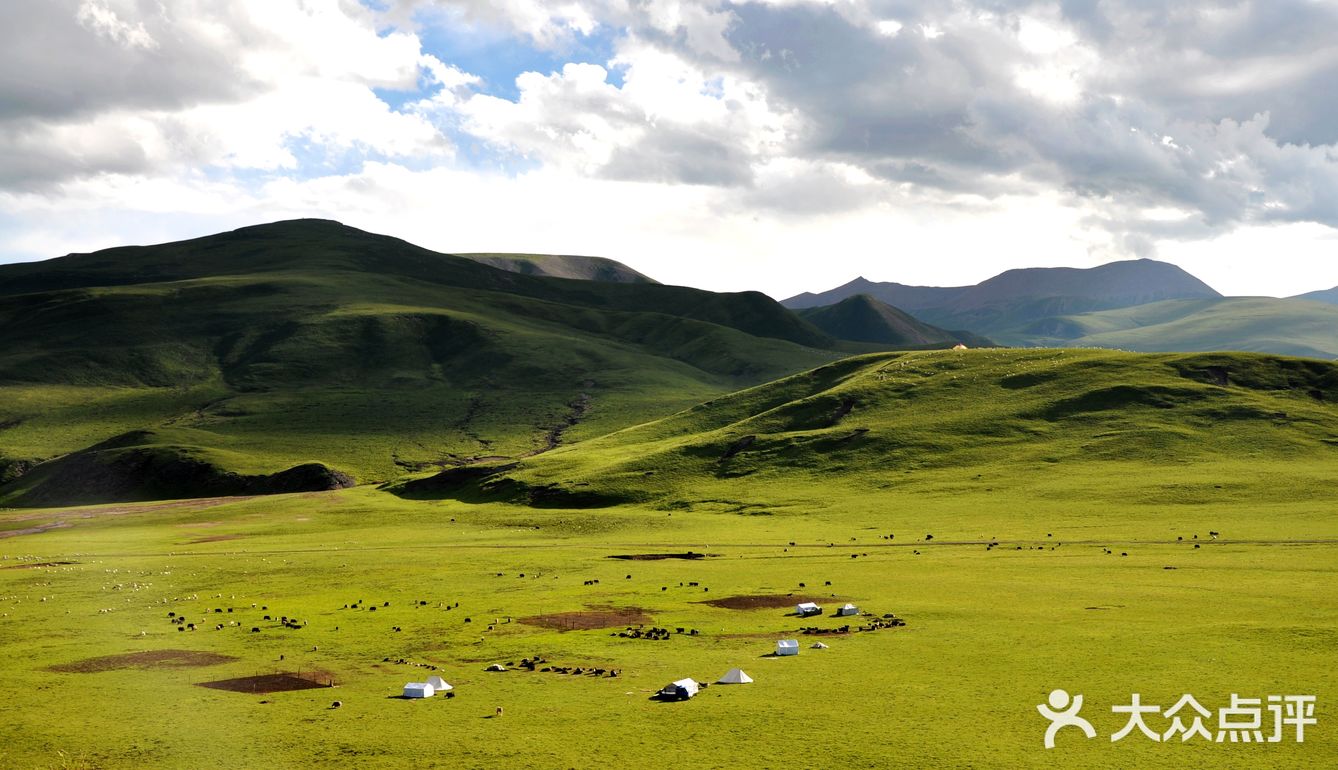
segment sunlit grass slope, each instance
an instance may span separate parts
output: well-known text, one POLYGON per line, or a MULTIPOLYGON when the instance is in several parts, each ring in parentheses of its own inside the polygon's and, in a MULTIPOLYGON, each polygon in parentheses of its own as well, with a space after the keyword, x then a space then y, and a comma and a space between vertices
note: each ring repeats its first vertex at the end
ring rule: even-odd
MULTIPOLYGON (((515 274, 325 221, 304 220, 250 228, 179 244, 125 248, 0 269, 0 481, 37 464, 132 431, 148 431, 173 452, 201 449, 232 472, 271 473, 305 461, 320 462, 365 482, 485 456, 519 456, 643 421, 710 397, 837 358, 831 339, 759 293, 719 294, 679 287, 566 280, 515 274)), ((12 487, 0 487, 0 501, 24 502, 12 487)))
POLYGON ((672 416, 537 457, 492 478, 462 486, 454 493, 521 499, 539 489, 547 500, 577 495, 593 503, 634 500, 661 506, 688 506, 712 499, 820 499, 835 489, 877 491, 915 483, 926 474, 952 478, 963 490, 1008 481, 1044 485, 1057 475, 1091 477, 1094 495, 1154 467, 1217 480, 1193 495, 1226 495, 1234 482, 1222 469, 1263 458, 1291 464, 1311 482, 1288 492, 1320 494, 1330 479, 1314 471, 1338 460, 1338 364, 1251 354, 1136 354, 1087 350, 973 350, 877 354, 851 358, 701 404, 672 416))

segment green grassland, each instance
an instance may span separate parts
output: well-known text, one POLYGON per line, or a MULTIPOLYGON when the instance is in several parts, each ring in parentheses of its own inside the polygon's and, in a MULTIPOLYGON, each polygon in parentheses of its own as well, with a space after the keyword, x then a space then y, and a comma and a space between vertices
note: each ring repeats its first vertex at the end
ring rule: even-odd
POLYGON ((1338 310, 1330 303, 1295 298, 1233 297, 1227 298, 1169 300, 1130 307, 1049 318, 1000 336, 1009 344, 1115 348, 1144 351, 1239 350, 1276 353, 1333 360, 1338 357, 1338 310))
MULTIPOLYGON (((567 280, 512 273, 329 222, 303 220, 256 227, 176 244, 115 249, 42 263, 0 266, 0 325, 7 341, 0 349, 0 503, 27 504, 62 493, 69 504, 103 498, 79 494, 97 444, 134 431, 145 451, 192 458, 232 473, 272 473, 307 462, 321 463, 367 484, 387 480, 411 470, 445 467, 481 457, 517 457, 606 432, 840 357, 837 342, 758 293, 718 294, 680 287, 567 280), (39 463, 81 451, 82 472, 50 467, 19 485, 2 483, 39 463)), ((126 490, 120 500, 154 496, 146 487, 126 490)))
POLYGON ((589 767, 593 766, 1228 767, 1328 768, 1338 764, 1338 729, 1330 716, 1338 688, 1338 518, 1333 515, 1338 426, 1338 367, 1323 362, 1244 354, 1138 355, 1094 350, 877 353, 839 361, 532 457, 480 479, 241 499, 0 512, 0 725, 0 765, 27 767, 589 767), (1109 742, 1124 721, 1109 711, 1135 693, 1165 708, 1187 692, 1215 710, 1232 695, 1316 694, 1319 721, 1299 744, 1109 742), (802 621, 781 609, 725 610, 703 600, 754 594, 789 595, 898 615, 906 627, 820 637, 832 646, 783 660, 764 656, 799 627, 844 624, 831 616, 802 621), (619 628, 567 630, 535 626, 520 618, 588 611, 644 613, 653 626, 699 630, 658 641, 618 638, 619 628), (50 669, 99 656, 174 648, 236 657, 205 667, 142 667, 79 674, 50 669), (1056 751, 1041 748, 1046 723, 1035 710, 1055 687, 1084 695, 1097 740, 1062 731, 1056 751), (281 670, 332 674, 338 687, 259 695, 200 688, 199 683, 281 670), (712 680, 738 665, 757 680, 748 686, 712 686, 687 703, 656 703, 649 695, 673 678, 712 680), (555 665, 621 669, 617 678, 520 671, 485 673, 485 666, 540 655, 555 665), (391 697, 431 672, 397 660, 434 664, 458 696, 413 703, 391 697), (622 561, 609 556, 692 551, 710 555, 700 560, 622 561), (299 630, 261 620, 264 614, 302 618, 299 630), (199 630, 177 632, 167 613, 184 614, 199 630), (566 492, 530 505, 536 488, 566 492))

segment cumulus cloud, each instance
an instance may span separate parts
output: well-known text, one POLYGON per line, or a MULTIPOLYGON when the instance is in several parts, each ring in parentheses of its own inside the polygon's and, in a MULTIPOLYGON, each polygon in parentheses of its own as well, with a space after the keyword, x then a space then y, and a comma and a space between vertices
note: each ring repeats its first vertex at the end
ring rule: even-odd
POLYGON ((112 8, 108 6, 104 0, 83 0, 78 9, 76 19, 80 24, 100 35, 114 41, 127 48, 154 49, 158 47, 158 43, 148 32, 142 23, 130 24, 121 19, 112 8))
POLYGON ((613 179, 732 186, 749 182, 753 166, 778 149, 787 133, 787 116, 772 110, 759 87, 731 76, 716 76, 675 54, 633 39, 627 42, 609 64, 620 72, 622 84, 611 83, 609 70, 600 65, 570 63, 554 74, 526 73, 516 79, 520 97, 514 101, 478 93, 460 105, 465 130, 485 140, 541 162, 613 179))
MULTIPOLYGON (((436 230, 440 218, 418 200, 451 201, 466 233, 479 234, 486 223, 535 236, 521 245, 470 238, 473 247, 628 253, 638 227, 666 240, 665 254, 691 249, 714 256, 700 280, 738 289, 757 262, 728 252, 793 257, 786 269, 750 273, 798 291, 815 269, 800 258, 826 241, 857 253, 860 237, 934 254, 934 269, 971 265, 951 280, 976 279, 1017 264, 1082 264, 1146 254, 1210 261, 1205 248, 1253 248, 1267 234, 1301 255, 1332 248, 1338 221, 1338 101, 1327 97, 1338 78, 1338 5, 1304 0, 1202 0, 1191 3, 1048 0, 410 0, 304 2, 297 0, 8 0, 0 5, 0 248, 26 257, 61 240, 24 222, 60 222, 57 211, 82 211, 90 231, 69 238, 111 237, 118 220, 144 229, 177 206, 180 222, 244 222, 287 211, 359 219, 405 235, 436 230), (476 36, 507 48, 506 66, 474 56, 476 36), (505 209, 505 224, 484 209, 505 209)), ((889 278, 916 280, 917 263, 884 257, 889 278)), ((670 263, 665 278, 688 280, 670 263)))
POLYGON ((16 0, 0 9, 0 26, 6 29, 3 71, 11 74, 0 80, 0 186, 21 189, 52 188, 76 178, 108 174, 158 175, 221 169, 297 169, 296 146, 320 159, 351 151, 394 157, 449 155, 450 143, 424 116, 392 110, 373 89, 416 89, 424 72, 444 90, 458 87, 468 78, 424 53, 414 32, 377 33, 372 12, 333 4, 313 5, 255 0, 219 4, 196 0, 154 3, 119 0, 84 0, 80 3, 16 0))
MULTIPOLYGON (((1297 2, 1158 4, 1113 1, 1100 3, 893 3, 741 2, 729 40, 744 54, 736 71, 763 84, 774 102, 802 114, 809 126, 793 154, 854 164, 892 182, 945 191, 975 190, 987 195, 1057 189, 1126 215, 1103 220, 1122 234, 1144 231, 1171 234, 1164 222, 1140 219, 1136 211, 1161 205, 1188 208, 1210 230, 1256 221, 1315 221, 1338 226, 1333 190, 1338 174, 1335 101, 1316 97, 1338 78, 1338 10, 1330 4, 1297 2)), ((1202 234, 1194 225, 1179 232, 1202 234)))

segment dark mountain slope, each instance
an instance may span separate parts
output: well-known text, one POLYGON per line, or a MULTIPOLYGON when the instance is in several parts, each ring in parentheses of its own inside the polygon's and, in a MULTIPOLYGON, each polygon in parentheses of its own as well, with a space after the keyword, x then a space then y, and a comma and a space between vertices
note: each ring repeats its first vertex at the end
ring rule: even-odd
POLYGON ((862 294, 825 307, 811 308, 799 311, 800 316, 828 334, 838 339, 910 348, 949 347, 961 343, 974 347, 989 345, 989 341, 969 333, 948 331, 922 322, 905 312, 862 294))
POLYGON ((891 282, 872 282, 860 276, 848 283, 830 290, 818 293, 803 293, 782 301, 783 305, 794 310, 831 305, 862 293, 889 305, 912 312, 925 308, 945 307, 972 287, 936 287, 914 286, 891 282))
POLYGON ((483 264, 512 272, 539 276, 618 283, 659 283, 653 279, 620 262, 608 258, 567 255, 493 253, 462 253, 458 255, 483 264))
POLYGON ((920 320, 944 328, 965 329, 1012 345, 1026 342, 1020 329, 1043 318, 1127 307, 1171 299, 1219 298, 1220 294, 1175 265, 1149 260, 1134 260, 1113 263, 1089 269, 1065 268, 1032 268, 1007 271, 975 286, 936 288, 874 283, 860 279, 821 295, 802 295, 785 300, 784 304, 792 308, 808 306, 818 302, 831 303, 860 292, 914 314, 920 320))

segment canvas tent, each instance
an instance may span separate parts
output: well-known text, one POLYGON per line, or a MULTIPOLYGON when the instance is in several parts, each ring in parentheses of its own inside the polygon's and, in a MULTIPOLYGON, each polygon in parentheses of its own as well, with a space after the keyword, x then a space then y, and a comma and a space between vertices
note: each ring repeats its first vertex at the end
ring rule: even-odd
POLYGON ((805 602, 797 605, 796 608, 796 612, 801 616, 806 617, 816 615, 820 615, 822 611, 821 607, 815 603, 811 602, 805 602))
POLYGON ((410 682, 405 685, 403 689, 403 696, 406 698, 426 698, 433 697, 434 693, 434 689, 432 685, 424 682, 410 682))
POLYGON ((797 640, 779 640, 776 646, 776 656, 783 656, 797 655, 799 652, 799 644, 797 640))
POLYGON ((718 680, 717 684, 739 684, 752 683, 754 680, 739 668, 732 668, 723 676, 718 680))
POLYGON ((427 684, 431 686, 436 694, 452 690, 453 686, 446 682, 439 676, 432 676, 427 679, 427 684))
POLYGON ((699 690, 699 684, 692 679, 688 678, 673 682, 667 685, 660 691, 659 695, 663 698, 681 700, 685 700, 697 694, 699 690))
POLYGON ((860 614, 857 606, 848 603, 837 610, 837 616, 852 616, 860 614))

